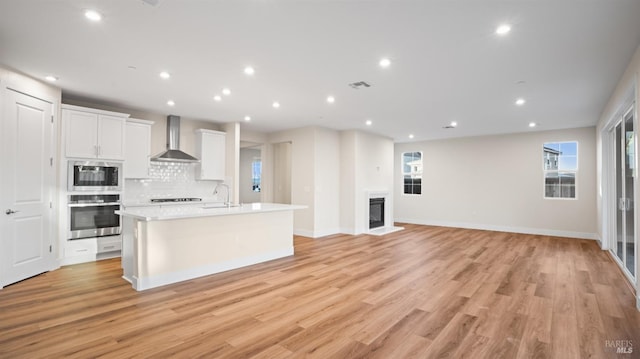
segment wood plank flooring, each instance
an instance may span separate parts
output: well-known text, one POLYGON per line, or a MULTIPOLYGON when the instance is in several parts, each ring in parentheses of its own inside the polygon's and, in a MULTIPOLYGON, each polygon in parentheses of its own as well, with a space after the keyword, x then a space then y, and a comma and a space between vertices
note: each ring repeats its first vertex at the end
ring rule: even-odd
POLYGON ((635 308, 634 296, 614 262, 593 241, 506 233, 413 225, 404 225, 406 230, 380 237, 338 235, 314 240, 301 237, 295 239, 295 256, 138 293, 122 279, 119 259, 69 266, 21 282, 0 290, 0 358, 87 357, 129 358, 162 357, 255 358, 572 358, 640 358, 640 314, 635 308), (631 341, 633 354, 615 353, 622 341, 631 341))

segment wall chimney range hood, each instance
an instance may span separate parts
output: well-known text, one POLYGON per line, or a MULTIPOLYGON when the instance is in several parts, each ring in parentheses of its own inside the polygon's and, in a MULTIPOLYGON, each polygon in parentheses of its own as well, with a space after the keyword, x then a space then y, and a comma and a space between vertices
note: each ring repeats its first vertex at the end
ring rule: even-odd
POLYGON ((167 150, 151 158, 152 161, 169 162, 199 162, 198 159, 184 152, 179 149, 180 135, 180 116, 170 115, 167 118, 167 150))

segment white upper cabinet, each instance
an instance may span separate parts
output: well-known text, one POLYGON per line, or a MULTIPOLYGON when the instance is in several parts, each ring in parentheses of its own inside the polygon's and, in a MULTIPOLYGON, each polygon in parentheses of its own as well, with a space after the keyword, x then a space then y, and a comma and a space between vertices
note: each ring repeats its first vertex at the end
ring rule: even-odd
POLYGON ((124 149, 125 123, 126 119, 130 115, 113 112, 68 105, 62 105, 63 120, 65 131, 65 151, 66 157, 73 158, 107 159, 116 160, 124 160, 124 149))
POLYGON ((150 166, 150 153, 151 127, 154 122, 150 121, 129 118, 126 122, 125 147, 124 178, 148 178, 150 166))
POLYGON ((198 129, 196 132, 196 157, 201 159, 196 168, 196 177, 200 180, 225 180, 225 143, 226 133, 212 130, 198 129))
POLYGON ((97 156, 97 143, 98 115, 85 112, 71 111, 63 110, 63 120, 66 130, 66 157, 75 157, 92 158, 97 156))

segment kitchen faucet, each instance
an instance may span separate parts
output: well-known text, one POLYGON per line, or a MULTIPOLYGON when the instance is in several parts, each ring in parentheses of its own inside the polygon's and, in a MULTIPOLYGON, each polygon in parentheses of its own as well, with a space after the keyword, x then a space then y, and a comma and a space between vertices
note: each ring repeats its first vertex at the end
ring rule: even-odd
POLYGON ((230 207, 231 203, 230 202, 230 190, 228 185, 224 183, 218 183, 215 188, 213 194, 216 195, 218 194, 218 187, 222 186, 226 188, 226 201, 223 203, 228 207, 230 207))

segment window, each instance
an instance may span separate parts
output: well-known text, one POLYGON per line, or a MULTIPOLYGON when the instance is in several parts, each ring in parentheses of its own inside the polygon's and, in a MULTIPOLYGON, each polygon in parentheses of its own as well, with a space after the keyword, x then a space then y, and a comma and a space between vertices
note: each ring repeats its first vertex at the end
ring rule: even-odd
POLYGON ((555 142, 553 143, 543 143, 543 150, 544 191, 544 198, 561 198, 576 199, 576 182, 578 166, 578 146, 577 142, 555 142))
POLYGON ((402 154, 402 172, 404 180, 403 181, 403 194, 410 194, 421 195, 421 184, 423 168, 422 156, 422 152, 406 152, 402 154))
POLYGON ((252 163, 252 191, 255 192, 261 192, 261 160, 259 159, 255 159, 252 163))

